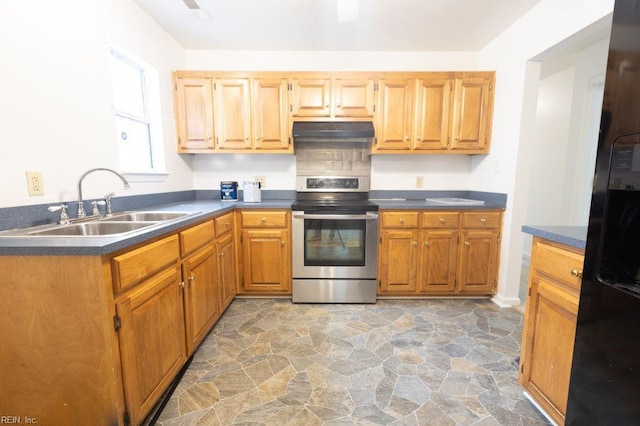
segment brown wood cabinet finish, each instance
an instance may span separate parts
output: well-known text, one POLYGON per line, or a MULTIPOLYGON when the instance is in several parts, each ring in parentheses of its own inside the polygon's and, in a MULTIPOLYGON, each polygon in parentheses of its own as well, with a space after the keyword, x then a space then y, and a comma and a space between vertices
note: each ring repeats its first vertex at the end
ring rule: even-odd
POLYGON ((126 417, 132 425, 141 422, 183 365, 188 356, 232 299, 237 285, 233 212, 183 229, 155 240, 105 256, 0 256, 6 287, 0 300, 0 307, 6 315, 5 327, 0 328, 0 377, 0 405, 6 413, 20 413, 35 418, 39 424, 83 424, 89 419, 92 424, 124 425, 126 417), (214 240, 214 223, 218 224, 222 236, 214 240))
POLYGON ((241 292, 247 294, 290 294, 291 285, 291 239, 290 210, 243 210, 238 213, 241 230, 242 257, 241 261, 242 279, 241 292))
POLYGON ((382 211, 381 215, 380 230, 379 286, 381 295, 455 295, 459 294, 490 295, 496 291, 499 256, 499 239, 502 213, 498 211, 463 212, 459 211, 382 211))
POLYGON ((584 260, 584 254, 582 250, 534 237, 529 278, 528 295, 524 320, 520 361, 519 382, 536 402, 559 424, 564 424, 565 418, 578 308, 582 268, 584 260))
POLYGON ((291 124, 295 121, 329 121, 362 120, 373 121, 376 133, 372 154, 425 154, 432 153, 485 154, 489 152, 493 109, 493 96, 494 72, 257 72, 175 71, 174 75, 175 85, 175 104, 180 152, 193 153, 252 152, 292 153, 291 124))

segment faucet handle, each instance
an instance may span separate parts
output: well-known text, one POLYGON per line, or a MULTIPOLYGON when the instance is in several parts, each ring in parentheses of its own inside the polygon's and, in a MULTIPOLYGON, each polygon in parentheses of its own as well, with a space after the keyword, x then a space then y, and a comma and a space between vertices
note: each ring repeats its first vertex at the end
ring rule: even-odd
POLYGON ((102 206, 106 204, 106 201, 104 200, 100 200, 102 201, 93 201, 91 202, 92 206, 92 215, 102 215, 98 206, 102 206))
POLYGON ((110 193, 105 195, 104 198, 104 203, 106 204, 105 215, 106 217, 112 216, 112 209, 111 200, 115 194, 114 192, 110 192, 110 193))
POLYGON ((68 224, 70 219, 67 210, 68 207, 67 204, 62 204, 60 205, 47 207, 50 212, 60 211, 60 215, 59 222, 61 224, 68 224))

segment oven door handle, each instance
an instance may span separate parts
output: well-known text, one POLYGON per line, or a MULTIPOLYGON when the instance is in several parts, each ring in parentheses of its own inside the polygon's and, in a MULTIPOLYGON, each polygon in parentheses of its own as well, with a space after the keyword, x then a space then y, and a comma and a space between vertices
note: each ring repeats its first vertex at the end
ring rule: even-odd
POLYGON ((378 220, 378 214, 374 213, 368 213, 366 214, 336 214, 332 215, 328 214, 293 214, 293 219, 320 219, 343 220, 363 219, 366 220, 378 220))

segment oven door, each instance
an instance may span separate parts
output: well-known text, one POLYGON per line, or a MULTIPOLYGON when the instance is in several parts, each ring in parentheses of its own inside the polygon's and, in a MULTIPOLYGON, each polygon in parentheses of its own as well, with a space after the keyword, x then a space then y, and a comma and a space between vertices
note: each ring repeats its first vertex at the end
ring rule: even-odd
POLYGON ((292 270, 294 279, 377 279, 377 252, 378 214, 374 212, 368 212, 360 214, 313 214, 294 210, 292 224, 292 270))

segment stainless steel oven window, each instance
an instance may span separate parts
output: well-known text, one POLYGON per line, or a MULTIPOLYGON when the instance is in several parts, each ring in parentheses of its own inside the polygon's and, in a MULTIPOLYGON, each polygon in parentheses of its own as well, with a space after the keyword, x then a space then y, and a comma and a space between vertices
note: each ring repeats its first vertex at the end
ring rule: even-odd
POLYGON ((366 222, 362 220, 304 219, 304 266, 365 266, 366 256, 365 238, 366 234, 366 222))

